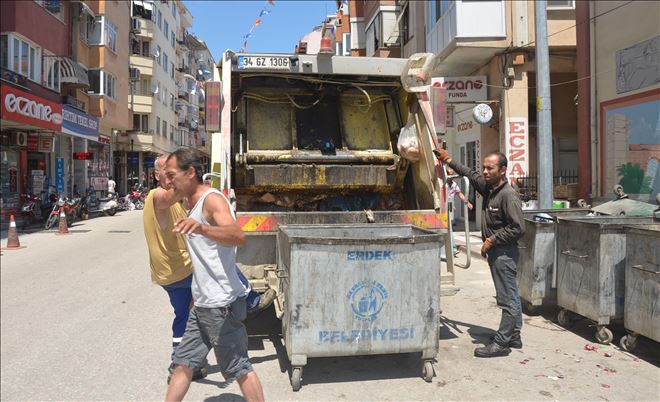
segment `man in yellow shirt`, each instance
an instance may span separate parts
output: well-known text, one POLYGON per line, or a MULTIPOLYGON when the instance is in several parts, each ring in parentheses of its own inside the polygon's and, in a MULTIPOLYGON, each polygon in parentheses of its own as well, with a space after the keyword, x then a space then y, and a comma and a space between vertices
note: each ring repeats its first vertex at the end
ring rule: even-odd
MULTIPOLYGON (((191 285, 192 277, 192 265, 184 237, 178 233, 173 232, 174 224, 177 220, 186 217, 187 213, 171 189, 167 188, 164 167, 167 156, 160 156, 155 160, 154 178, 160 183, 158 187, 150 191, 145 201, 143 216, 144 232, 149 251, 151 274, 151 278, 154 283, 161 286, 167 293, 175 314, 172 326, 172 358, 184 334, 192 301, 191 285)), ((204 367, 194 373, 194 379, 204 378, 208 370, 204 367)))

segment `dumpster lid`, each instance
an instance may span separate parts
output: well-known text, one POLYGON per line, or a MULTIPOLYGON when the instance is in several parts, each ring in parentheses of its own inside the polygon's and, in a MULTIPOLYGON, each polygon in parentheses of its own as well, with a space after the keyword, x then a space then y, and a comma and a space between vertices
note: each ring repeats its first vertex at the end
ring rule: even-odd
POLYGON ((627 198, 621 198, 619 199, 613 200, 592 208, 592 211, 605 215, 616 216, 653 216, 654 212, 658 210, 658 206, 646 202, 634 200, 627 198))
POLYGON ((358 224, 346 225, 339 224, 329 225, 325 224, 319 225, 280 225, 278 231, 285 235, 289 243, 324 244, 328 245, 337 244, 357 244, 361 245, 376 244, 406 244, 438 242, 443 238, 441 234, 409 224, 372 224, 358 224))

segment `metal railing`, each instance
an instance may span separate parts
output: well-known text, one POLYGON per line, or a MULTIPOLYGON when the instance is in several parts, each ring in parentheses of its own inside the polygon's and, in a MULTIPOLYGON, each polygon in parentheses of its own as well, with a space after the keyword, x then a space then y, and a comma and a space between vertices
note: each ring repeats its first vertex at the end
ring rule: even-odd
MULTIPOLYGON (((533 175, 524 176, 516 178, 519 193, 532 198, 536 198, 538 189, 538 175, 533 174, 533 175)), ((556 171, 553 177, 553 187, 560 185, 576 184, 578 180, 577 170, 569 169, 566 170, 556 171)))
POLYGON ((63 104, 66 104, 71 106, 85 113, 85 109, 86 103, 72 96, 63 95, 61 100, 63 104))

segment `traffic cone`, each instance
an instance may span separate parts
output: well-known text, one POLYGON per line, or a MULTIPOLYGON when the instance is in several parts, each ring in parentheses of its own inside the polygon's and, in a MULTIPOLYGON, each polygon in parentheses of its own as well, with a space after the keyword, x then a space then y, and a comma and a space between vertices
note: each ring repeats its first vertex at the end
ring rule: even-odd
POLYGON ((18 237, 16 224, 15 222, 14 215, 10 215, 10 223, 8 233, 8 238, 7 242, 6 249, 17 249, 22 248, 19 241, 18 237))
POLYGON ((64 210, 60 210, 59 220, 59 224, 58 231, 55 235, 65 235, 70 234, 68 228, 66 216, 64 210))

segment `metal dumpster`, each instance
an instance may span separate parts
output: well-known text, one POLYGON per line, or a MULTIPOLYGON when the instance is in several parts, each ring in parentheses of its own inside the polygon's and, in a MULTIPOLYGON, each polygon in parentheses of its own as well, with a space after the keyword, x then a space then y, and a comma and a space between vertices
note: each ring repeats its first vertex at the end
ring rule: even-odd
POLYGON ((630 334, 621 338, 620 345, 625 350, 633 350, 637 344, 637 335, 641 335, 660 343, 660 224, 653 225, 629 226, 625 228, 626 234, 626 245, 627 255, 625 273, 624 327, 628 330, 630 334))
POLYGON ((587 217, 589 209, 576 208, 574 209, 550 209, 528 210, 522 211, 525 218, 525 232, 523 237, 519 240, 518 245, 520 256, 517 268, 517 277, 520 296, 524 302, 523 306, 528 312, 532 312, 535 308, 541 305, 556 306, 556 247, 555 236, 558 217, 587 217), (546 214, 553 219, 549 222, 543 222, 535 220, 535 215, 546 214))
POLYGON ((303 367, 309 357, 345 356, 422 352, 422 377, 430 383, 434 373, 432 362, 438 352, 440 275, 439 269, 440 253, 443 243, 443 235, 410 225, 374 224, 352 225, 294 225, 280 226, 277 236, 278 264, 281 292, 284 296, 283 334, 285 346, 292 366, 291 381, 294 392, 300 388, 303 367))
POLYGON ((613 337, 612 333, 606 326, 613 320, 622 319, 624 311, 624 273, 626 258, 626 238, 623 226, 634 224, 653 224, 653 218, 627 217, 595 217, 579 219, 558 218, 557 232, 558 262, 557 303, 563 309, 559 312, 558 320, 561 325, 570 325, 570 312, 576 313, 597 323, 596 339, 602 343, 610 343, 613 337))

